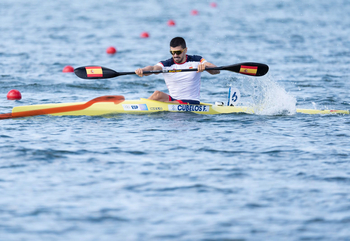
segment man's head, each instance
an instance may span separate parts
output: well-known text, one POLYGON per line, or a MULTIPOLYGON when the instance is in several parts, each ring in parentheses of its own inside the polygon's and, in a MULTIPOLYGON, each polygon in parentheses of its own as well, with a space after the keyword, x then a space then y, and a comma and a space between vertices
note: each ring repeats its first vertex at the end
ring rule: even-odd
POLYGON ((182 63, 186 61, 186 57, 187 49, 185 40, 181 37, 176 37, 172 39, 170 43, 170 52, 173 56, 174 61, 177 63, 182 63))
POLYGON ((170 43, 170 47, 176 47, 181 46, 183 50, 184 49, 186 48, 186 44, 185 40, 181 37, 176 37, 172 39, 170 43))

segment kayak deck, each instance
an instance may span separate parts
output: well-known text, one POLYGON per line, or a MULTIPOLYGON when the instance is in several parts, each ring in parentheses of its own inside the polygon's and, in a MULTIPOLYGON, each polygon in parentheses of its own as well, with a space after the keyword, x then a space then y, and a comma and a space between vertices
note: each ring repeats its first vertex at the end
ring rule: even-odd
MULTIPOLYGON (((240 113, 254 114, 254 110, 252 107, 240 106, 221 106, 204 103, 201 103, 197 105, 187 105, 162 102, 142 98, 138 100, 125 100, 123 96, 102 96, 87 102, 67 103, 49 104, 13 107, 12 116, 15 117, 31 116, 36 115, 43 115, 47 114, 61 116, 66 115, 77 116, 81 115, 92 116, 109 115, 121 113, 136 114, 144 114, 168 111, 169 112, 191 112, 199 114, 217 114, 240 113), (25 113, 29 113, 26 116, 25 113)), ((349 114, 349 110, 325 110, 303 109, 296 109, 296 113, 313 114, 349 114)))
POLYGON ((167 103, 142 98, 139 100, 124 100, 119 103, 100 101, 93 104, 83 109, 70 111, 69 109, 73 106, 83 106, 86 102, 69 103, 49 104, 13 107, 12 114, 24 112, 39 110, 62 108, 62 111, 55 113, 48 113, 52 115, 85 115, 89 116, 108 115, 120 113, 137 114, 162 112, 166 111, 171 112, 191 112, 199 114, 213 114, 236 113, 247 113, 251 114, 255 112, 253 109, 248 107, 216 106, 211 104, 203 103, 196 105, 188 105, 167 103), (67 108, 68 111, 64 111, 63 108, 67 108))

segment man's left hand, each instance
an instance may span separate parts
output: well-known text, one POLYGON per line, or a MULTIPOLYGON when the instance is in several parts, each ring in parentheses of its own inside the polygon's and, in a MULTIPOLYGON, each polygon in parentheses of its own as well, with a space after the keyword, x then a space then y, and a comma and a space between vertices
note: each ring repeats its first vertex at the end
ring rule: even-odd
POLYGON ((197 72, 203 72, 205 70, 206 66, 206 65, 207 64, 203 63, 204 64, 200 63, 197 68, 198 69, 197 72))

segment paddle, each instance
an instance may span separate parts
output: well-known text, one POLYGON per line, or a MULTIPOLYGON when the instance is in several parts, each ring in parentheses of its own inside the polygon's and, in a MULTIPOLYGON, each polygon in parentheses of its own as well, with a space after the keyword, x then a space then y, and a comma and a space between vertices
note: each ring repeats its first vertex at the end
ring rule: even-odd
MULTIPOLYGON (((85 66, 83 67, 79 67, 74 70, 75 74, 79 77, 85 79, 101 79, 112 78, 117 77, 123 75, 132 75, 136 72, 117 72, 111 69, 99 66, 85 66)), ((206 70, 226 70, 242 74, 254 76, 263 76, 268 72, 269 68, 266 64, 256 63, 250 62, 241 63, 232 65, 218 67, 206 68, 206 70)), ((197 71, 197 67, 193 69, 184 69, 170 70, 148 71, 144 71, 143 74, 154 73, 169 73, 180 72, 197 71)))
MULTIPOLYGON (((52 114, 66 112, 76 111, 83 110, 98 102, 114 102, 115 104, 119 104, 125 100, 124 96, 102 96, 93 99, 85 103, 81 104, 75 104, 67 106, 38 109, 23 111, 8 113, 4 114, 0 114, 0 119, 6 119, 24 117, 52 114)), ((35 106, 27 106, 30 108, 34 107, 35 109, 35 106)), ((24 108, 26 107, 22 107, 20 108, 24 108)))

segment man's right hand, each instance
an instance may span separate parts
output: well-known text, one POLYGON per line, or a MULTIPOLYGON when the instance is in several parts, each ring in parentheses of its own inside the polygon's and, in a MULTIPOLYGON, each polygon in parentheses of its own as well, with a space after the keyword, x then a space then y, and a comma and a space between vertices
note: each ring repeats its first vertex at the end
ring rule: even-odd
POLYGON ((139 69, 136 69, 135 72, 139 77, 143 77, 143 71, 140 67, 139 69))

